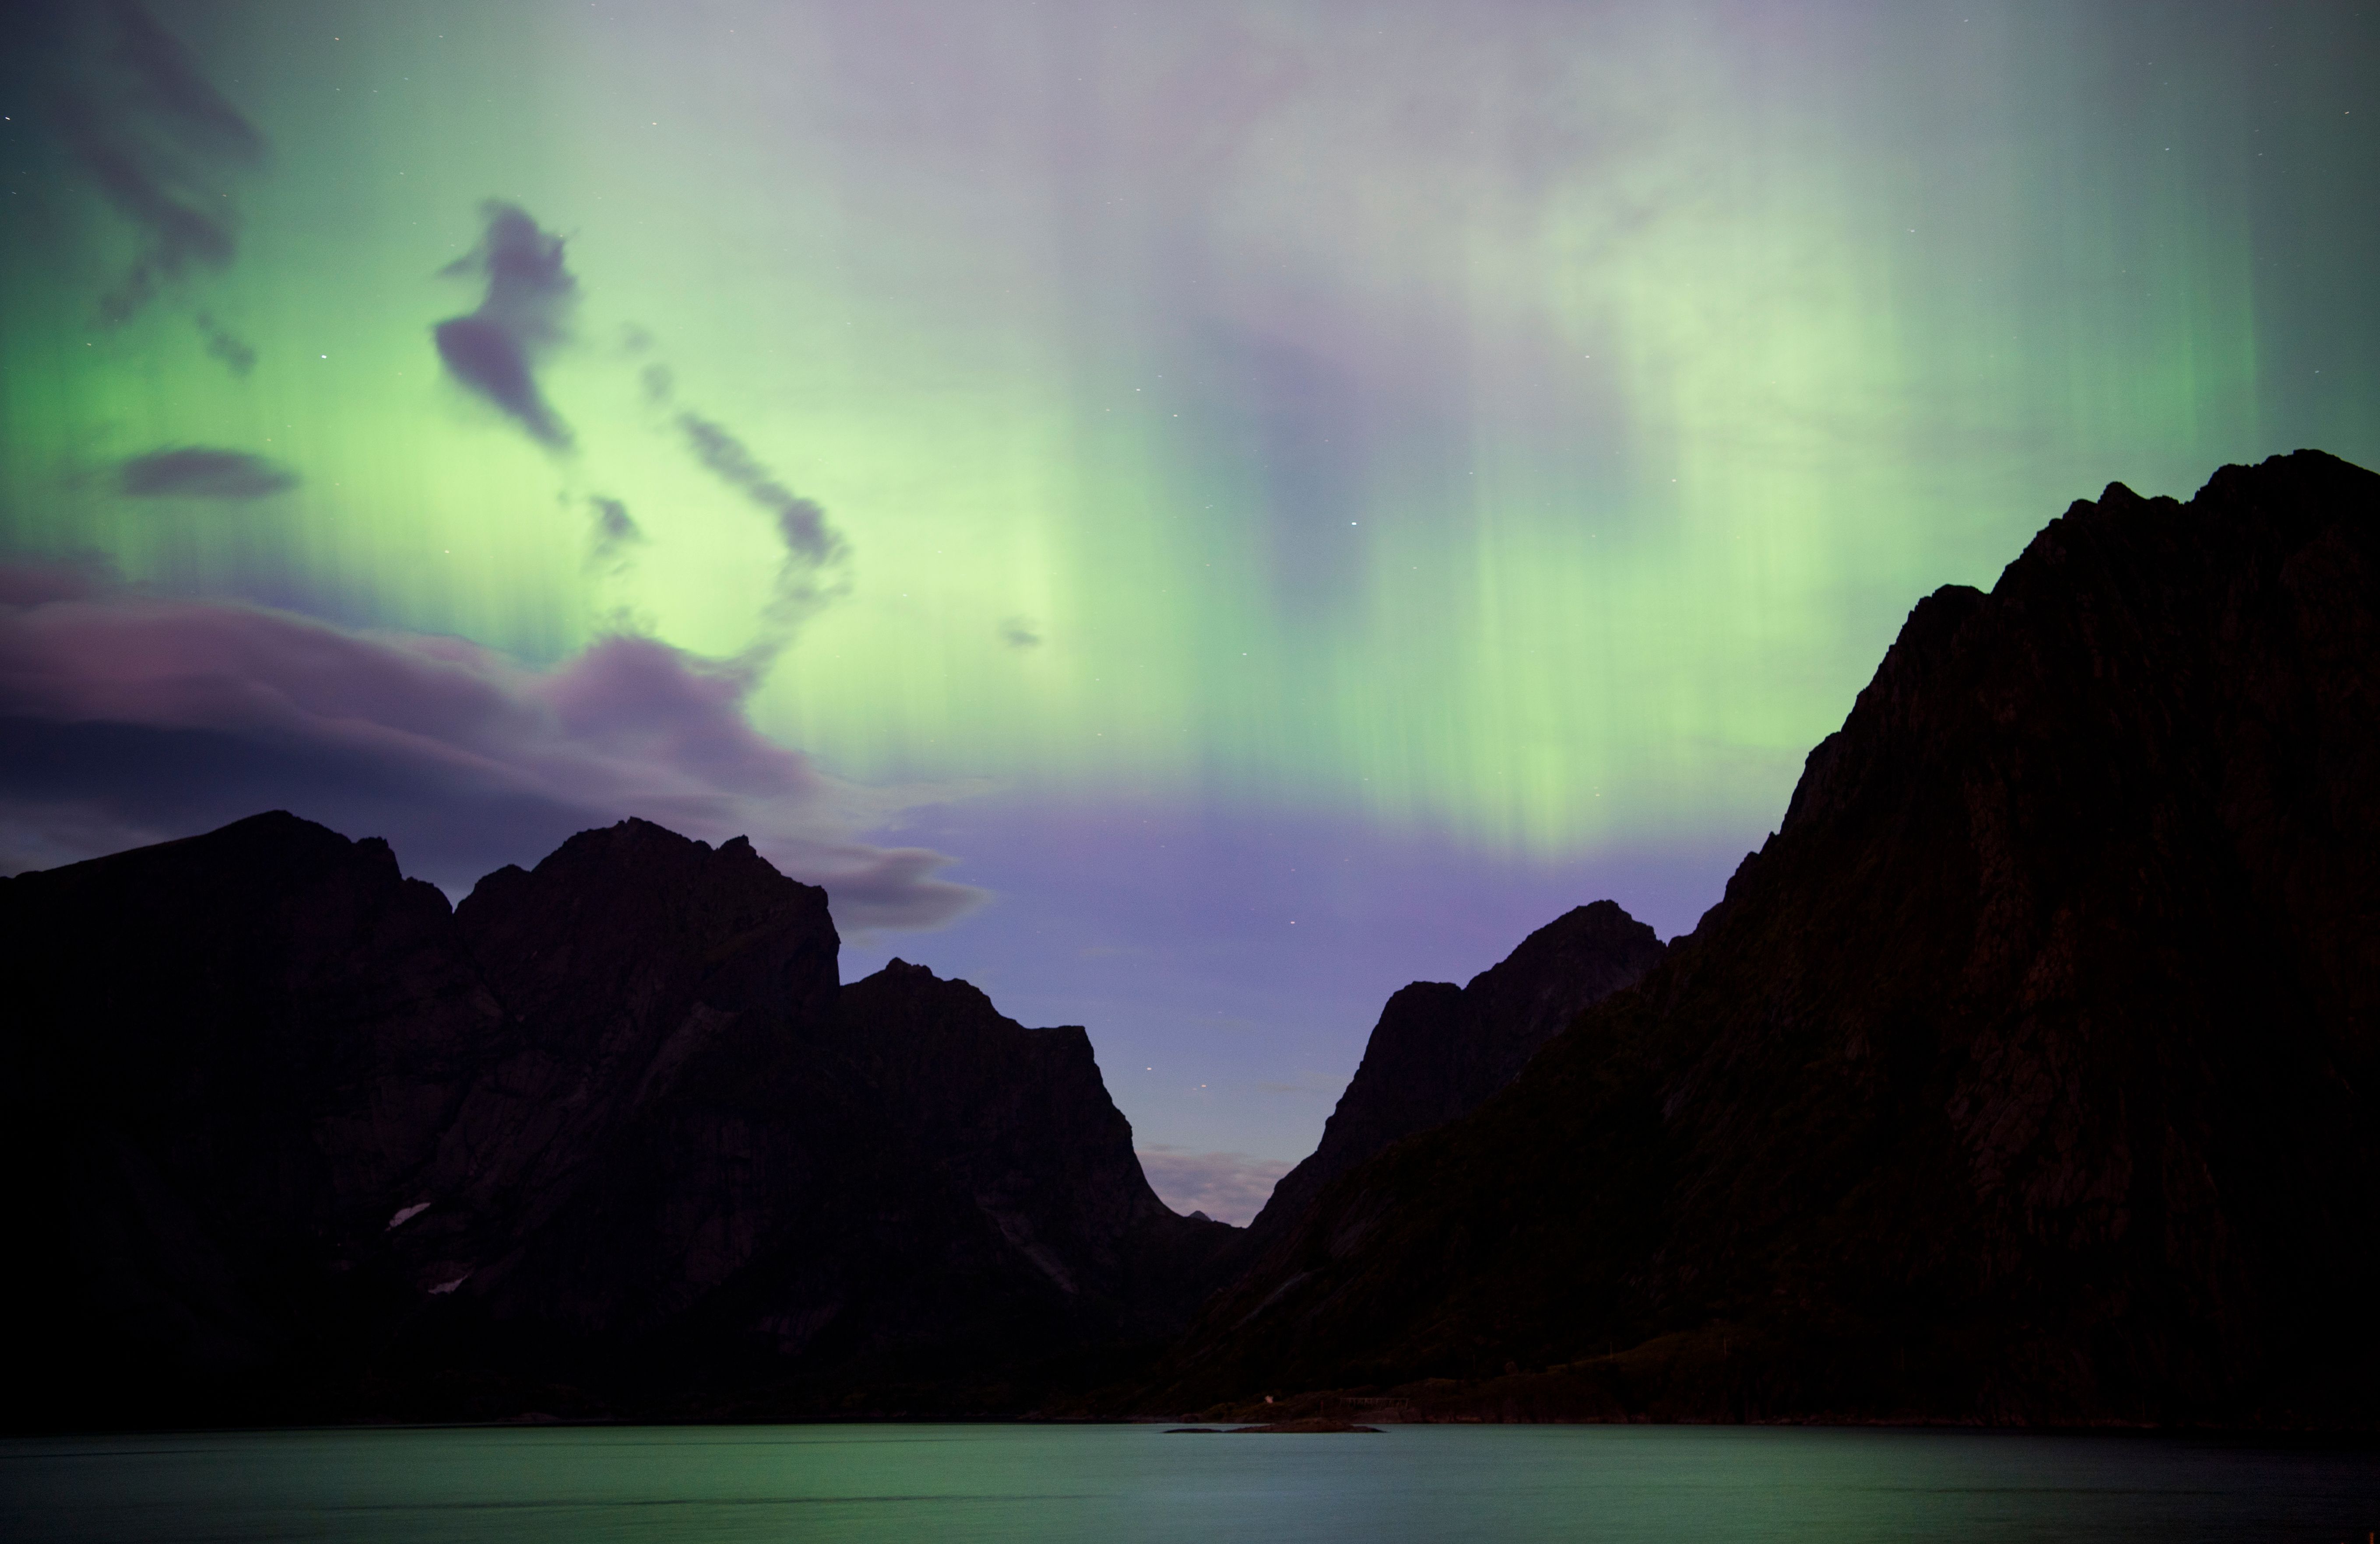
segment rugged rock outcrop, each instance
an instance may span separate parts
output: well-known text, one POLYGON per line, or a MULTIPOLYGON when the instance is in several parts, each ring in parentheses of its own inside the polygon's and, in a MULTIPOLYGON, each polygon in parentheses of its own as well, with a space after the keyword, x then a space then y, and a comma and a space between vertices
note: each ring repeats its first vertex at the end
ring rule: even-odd
POLYGON ((1176 1214, 1156 1198, 1133 1151, 1131 1128, 1108 1097, 1086 1031, 1078 1026, 1030 1031, 998 1014, 988 997, 965 982, 938 979, 928 968, 897 960, 844 991, 837 1013, 838 1051, 868 1079, 892 1113, 1017 1252, 1035 1265, 1064 1297, 1096 1305, 1099 1317, 1139 1338, 1177 1333, 1201 1298, 1220 1284, 1220 1268, 1244 1231, 1210 1220, 1176 1214))
POLYGON ((1514 1079, 1532 1056, 1585 1007, 1635 983, 1663 957, 1664 947, 1653 931, 1608 899, 1572 910, 1530 935, 1508 958, 1459 988, 1449 983, 1413 983, 1391 995, 1366 1043, 1363 1060, 1328 1123, 1317 1151, 1281 1178, 1251 1226, 1249 1248, 1261 1249, 1301 1219, 1325 1185, 1401 1139, 1465 1115, 1514 1079))
POLYGON ((2304 452, 2218 475, 2186 506, 2111 488, 2042 531, 1988 596, 1953 586, 1922 601, 1841 730, 1814 751, 1779 829, 1633 990, 1610 991, 1659 947, 1612 907, 1574 911, 1464 989, 1423 983, 1394 997, 1323 1146, 1250 1234, 1169 1212, 1148 1188, 1079 1030, 1024 1030, 965 984, 904 964, 841 988, 824 893, 783 878, 739 842, 714 850, 638 821, 577 837, 532 871, 502 870, 455 911, 377 841, 354 842, 285 814, 0 884, 0 1158, 16 1188, 9 1292, 18 1338, 0 1417, 21 1427, 593 1411, 724 1415, 1029 1409, 1118 1381, 1251 1247, 1260 1251, 1127 1402, 1145 1410, 1276 1394, 1273 1417, 1682 1417, 2370 1424, 2380 1353, 2380 476, 2304 452))
POLYGON ((456 946, 444 897, 402 877, 384 843, 356 843, 284 815, 262 815, 213 834, 0 883, 0 937, 6 941, 7 1015, 0 1043, 0 1156, 20 1190, 10 1285, 21 1349, 7 1386, 18 1423, 105 1419, 119 1405, 143 1413, 319 1340, 322 1326, 386 1300, 386 1283, 358 1284, 329 1240, 382 1227, 381 1197, 424 1171, 505 1019, 468 955, 456 946))
POLYGON ((6 1412, 16 1425, 510 1413, 524 1406, 761 1413, 843 1407, 1019 1408, 1053 1379, 1081 1382, 1117 1347, 1177 1329, 1238 1230, 1172 1214, 1148 1189, 1080 1029, 1023 1030, 968 986, 904 964, 842 989, 824 891, 783 878, 741 840, 715 850, 638 820, 577 837, 531 871, 500 870, 452 913, 436 889, 403 878, 388 848, 269 814, 212 834, 0 883, 11 1006, 0 1052, 0 1152, 21 1191, 15 1322, 27 1328, 6 1412))
POLYGON ((1815 750, 1779 830, 1738 869, 1722 900, 1640 985, 1589 1010, 1473 1116, 1401 1144, 1329 1185, 1304 1222, 1205 1311, 1149 1407, 1333 1387, 1442 1415, 2369 1423, 2380 1361, 2380 476, 2313 452, 2219 472, 2188 505, 2111 488, 2048 525, 1987 594, 1951 586, 1923 600, 1840 731, 1815 750))

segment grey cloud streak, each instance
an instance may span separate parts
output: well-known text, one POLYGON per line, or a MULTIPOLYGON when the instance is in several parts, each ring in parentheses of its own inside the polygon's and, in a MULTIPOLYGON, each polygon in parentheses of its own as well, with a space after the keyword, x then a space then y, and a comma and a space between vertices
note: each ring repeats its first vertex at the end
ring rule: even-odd
MULTIPOLYGON (((818 503, 791 490, 723 425, 687 410, 676 410, 673 419, 697 461, 710 473, 769 515, 784 553, 775 583, 776 596, 768 608, 771 620, 784 625, 797 622, 822 604, 848 591, 848 579, 825 577, 846 563, 849 549, 818 503)), ((674 404, 675 379, 667 366, 657 362, 645 365, 638 375, 647 404, 668 410, 674 404)))
POLYGON ((355 836, 386 836, 410 871, 456 893, 504 862, 532 862, 574 832, 636 814, 714 843, 744 834, 783 872, 827 887, 844 929, 936 927, 972 908, 984 892, 935 876, 949 859, 925 849, 876 847, 856 835, 891 818, 902 802, 830 778, 753 728, 745 710, 756 666, 698 659, 648 637, 610 635, 552 667, 539 669, 457 639, 357 632, 263 607, 143 597, 85 572, 49 567, 0 568, 0 871, 49 866, 152 840, 195 833, 266 808, 283 807, 355 836))
POLYGON ((1166 1144, 1151 1144, 1136 1153, 1151 1187, 1169 1206, 1182 1212, 1199 1211, 1217 1220, 1245 1226, 1260 1211, 1280 1177, 1294 1165, 1289 1162, 1261 1158, 1240 1152, 1195 1152, 1166 1144))
POLYGON ((593 563, 617 571, 626 566, 628 548, 641 544, 647 539, 623 501, 611 497, 594 494, 587 501, 595 516, 593 539, 589 556, 593 563))
POLYGON ((206 340, 206 353, 224 363, 236 376, 246 377, 253 371, 258 357, 252 347, 225 328, 209 312, 200 311, 195 319, 200 335, 206 340))
POLYGON ((295 489, 301 481, 295 471, 269 458, 248 452, 212 447, 185 446, 162 449, 125 460, 117 468, 117 489, 128 497, 144 499, 181 498, 217 501, 256 501, 295 489))
POLYGON ((784 551, 769 609, 771 619, 783 624, 796 621, 845 589, 844 583, 820 583, 822 575, 844 561, 847 550, 840 535, 828 525, 819 504, 788 489, 751 456, 742 442, 715 423, 686 411, 676 419, 701 464, 770 514, 784 551))
MULTIPOLYGON (((268 151, 265 138, 207 78, 193 52, 135 3, 28 8, 1 30, 0 43, 25 53, 42 78, 42 115, 87 184, 140 235, 140 253, 101 297, 101 319, 113 326, 145 309, 162 289, 201 269, 225 269, 237 254, 238 214, 232 196, 237 175, 261 165, 268 151)), ((240 374, 253 359, 252 349, 210 318, 200 323, 213 354, 240 374)))
POLYGON ((567 449, 572 442, 572 432, 549 405, 533 372, 537 357, 564 338, 578 294, 576 281, 564 265, 564 238, 546 232, 519 206, 498 199, 483 204, 484 233, 475 249, 441 271, 445 277, 482 276, 487 283, 481 302, 472 313, 441 321, 432 330, 434 345, 447 370, 457 381, 503 411, 534 439, 552 449, 567 449))
POLYGON ((822 510, 813 501, 790 491, 751 456, 745 445, 719 425, 688 412, 681 414, 677 419, 698 460, 719 478, 744 492, 748 499, 772 515, 788 554, 815 568, 833 561, 844 552, 841 538, 826 525, 822 510))

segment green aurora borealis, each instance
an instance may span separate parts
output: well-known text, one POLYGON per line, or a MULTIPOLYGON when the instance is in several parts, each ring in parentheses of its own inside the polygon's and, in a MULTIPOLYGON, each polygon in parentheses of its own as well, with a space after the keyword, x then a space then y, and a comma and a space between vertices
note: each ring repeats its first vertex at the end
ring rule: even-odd
MULTIPOLYGON (((195 263, 120 324, 100 315, 140 235, 39 124, 39 71, 10 76, 0 283, 0 545, 18 560, 100 554, 149 592, 278 606, 356 628, 455 634, 542 669, 622 629, 706 657, 767 658, 748 706, 759 730, 892 807, 942 808, 933 837, 996 901, 946 935, 892 944, 976 980, 1027 1022, 1097 1011, 1052 983, 1077 964, 1021 960, 1041 885, 1103 863, 1098 844, 1023 875, 970 870, 969 819, 1037 827, 1061 851, 1073 811, 1142 811, 1202 826, 1321 821, 1592 897, 1610 855, 1742 850, 1777 821, 1807 749, 1838 724, 1915 599, 1944 582, 1987 585, 2043 521, 2111 480, 2185 497, 2217 465, 2309 445, 2380 464, 2374 6, 583 4, 153 6, 271 150, 208 184, 239 220, 230 260, 195 263), (478 283, 440 271, 473 248, 484 199, 509 199, 564 239, 578 299, 538 377, 572 444, 542 446, 442 368, 430 329, 479 303, 478 283), (720 423, 844 540, 820 602, 770 615, 782 550, 766 513, 689 454, 677 413, 720 423), (126 498, 119 465, 184 445, 241 450, 289 467, 298 486, 255 498, 126 498), (618 500, 641 535, 598 553, 593 499, 618 500), (254 350, 245 375, 206 348, 209 326, 254 350)), ((1141 980, 1178 997, 1275 993, 1296 1028, 1195 1054, 1166 1008, 1142 1029, 1089 1019, 1120 1101, 1150 1140, 1292 1161, 1308 1147, 1385 992, 1416 973, 1478 971, 1549 913, 1492 918, 1482 956, 1422 959, 1373 926, 1360 883, 1341 899, 1347 942, 1378 947, 1323 1009, 1274 955, 1186 953, 1141 980), (1302 1104, 1221 1109, 1135 1088, 1112 1068, 1165 1051, 1204 1082, 1322 1080, 1302 1104)), ((1616 895, 1669 935, 1692 925, 1694 903, 1616 895)), ((1121 910, 1101 947, 1150 948, 1121 910)))

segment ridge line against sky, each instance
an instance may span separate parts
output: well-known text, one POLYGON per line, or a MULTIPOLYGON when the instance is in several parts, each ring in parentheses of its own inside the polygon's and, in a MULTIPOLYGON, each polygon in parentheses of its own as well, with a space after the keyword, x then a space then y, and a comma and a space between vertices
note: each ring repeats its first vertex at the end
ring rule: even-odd
POLYGON ((629 813, 758 846, 833 893, 850 974, 900 953, 974 982, 1025 1023, 1084 1022, 1143 1145, 1219 1216, 1310 1149, 1382 1000, 1410 978, 1467 979, 1569 906, 1609 895, 1670 936, 1693 925, 1924 592, 1991 578, 2046 519, 2110 481, 2185 497, 2217 465, 2310 445, 2380 463, 2379 20, 2370 6, 1388 4, 458 4, 158 3, 0 8, 0 858, 40 866, 282 804, 395 849, 449 887, 629 813))

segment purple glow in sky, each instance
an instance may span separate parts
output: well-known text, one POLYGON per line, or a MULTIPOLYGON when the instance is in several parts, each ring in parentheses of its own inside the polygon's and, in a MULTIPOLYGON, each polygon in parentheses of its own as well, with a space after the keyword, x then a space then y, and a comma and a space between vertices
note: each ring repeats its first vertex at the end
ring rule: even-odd
POLYGON ((1385 997, 1410 979, 1468 979, 1568 907, 1608 896, 1668 936, 1687 930, 1780 815, 1806 750, 1838 724, 1913 602, 1943 583, 1986 584, 2042 523, 2111 480, 2186 495, 2216 466, 2308 445, 2380 462, 2379 20, 2369 6, 1369 3, 1026 3, 159 0, 0 15, 0 862, 40 868, 283 806, 395 850, 450 894, 586 826, 639 814, 711 841, 736 835, 833 897, 848 979, 896 955, 972 981, 1025 1023, 1082 1022, 1166 1197, 1238 1220, 1315 1141, 1385 997))

